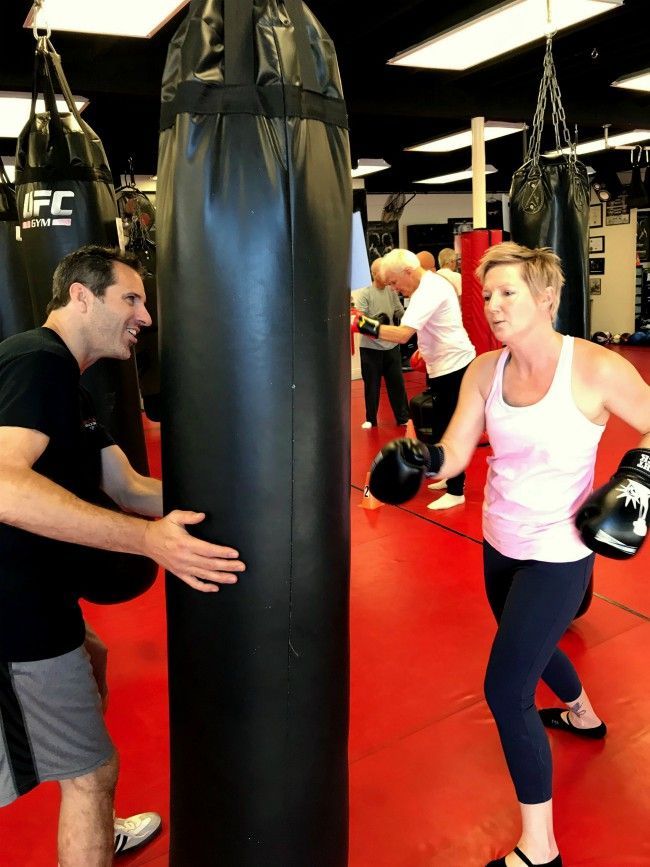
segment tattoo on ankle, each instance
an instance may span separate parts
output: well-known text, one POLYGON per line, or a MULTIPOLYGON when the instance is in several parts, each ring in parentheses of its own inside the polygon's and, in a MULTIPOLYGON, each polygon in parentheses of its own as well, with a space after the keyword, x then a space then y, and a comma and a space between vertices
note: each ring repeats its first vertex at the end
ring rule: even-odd
POLYGON ((576 716, 580 718, 586 714, 586 710, 583 706, 579 700, 572 705, 569 706, 570 711, 576 716))

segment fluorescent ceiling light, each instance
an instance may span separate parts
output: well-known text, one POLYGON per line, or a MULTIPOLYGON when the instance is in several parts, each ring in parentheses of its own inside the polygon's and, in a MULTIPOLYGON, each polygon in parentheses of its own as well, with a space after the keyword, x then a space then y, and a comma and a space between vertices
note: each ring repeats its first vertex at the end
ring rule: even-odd
POLYGON ((357 168, 351 170, 351 176, 354 178, 362 177, 368 175, 390 168, 390 165, 382 159, 359 159, 357 163, 357 168))
MULTIPOLYGON (((434 184, 434 185, 451 183, 457 181, 468 179, 473 177, 473 173, 471 168, 466 170, 444 175, 429 178, 416 181, 413 183, 424 184, 434 184)), ((487 164, 485 168, 485 175, 495 173, 499 171, 492 165, 487 164)))
MULTIPOLYGON (((470 129, 434 139, 419 145, 405 148, 408 152, 423 152, 434 153, 451 151, 471 146, 472 142, 472 133, 470 129)), ((503 123, 488 121, 484 125, 484 140, 488 141, 522 131, 527 128, 525 123, 503 123)))
MULTIPOLYGON (((609 135, 606 142, 605 137, 588 141, 578 144, 576 151, 577 154, 586 154, 617 147, 636 143, 650 139, 650 130, 638 129, 630 132, 613 135, 609 135)), ((568 149, 545 151, 544 156, 552 157, 560 155, 562 153, 568 153, 568 149)))
MULTIPOLYGON (((36 15, 36 22, 39 28, 49 28, 54 31, 69 31, 87 33, 150 38, 185 6, 190 0, 118 0, 46 0, 42 11, 36 15)), ((23 26, 33 28, 35 19, 35 10, 32 6, 23 26)))
MULTIPOLYGON (((0 92, 0 138, 17 138, 29 118, 31 106, 31 94, 18 92, 0 92)), ((69 109, 63 96, 57 95, 56 100, 57 107, 61 113, 69 113, 69 109)), ((88 104, 88 99, 84 97, 74 96, 75 103, 80 113, 88 104)), ((36 112, 42 112, 46 111, 45 105, 41 97, 36 102, 36 112)))
MULTIPOLYGON (((492 59, 545 36, 550 29, 547 20, 547 4, 541 0, 510 0, 500 4, 490 11, 472 18, 451 29, 396 55, 389 63, 395 65, 440 69, 463 70, 492 59)), ((557 0, 552 5, 552 31, 559 31, 604 13, 622 4, 624 0, 557 0)))
POLYGON ((2 163, 4 164, 5 170, 10 182, 13 183, 15 182, 15 158, 12 156, 2 156, 2 163))
POLYGON ((611 83, 611 86, 641 91, 650 91, 650 70, 645 70, 622 77, 611 83))

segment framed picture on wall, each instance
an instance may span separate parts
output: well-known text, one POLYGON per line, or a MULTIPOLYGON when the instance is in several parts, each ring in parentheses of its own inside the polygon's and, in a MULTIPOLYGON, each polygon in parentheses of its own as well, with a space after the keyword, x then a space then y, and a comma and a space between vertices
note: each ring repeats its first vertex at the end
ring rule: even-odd
POLYGON ((591 236, 589 239, 589 253, 598 253, 605 254, 605 240, 604 236, 591 236))
POLYGON ((589 258, 589 274, 599 275, 603 275, 605 272, 605 262, 604 258, 589 258))
POLYGON ((599 228, 603 226, 602 203, 590 205, 589 216, 589 228, 599 228))
POLYGON ((589 290, 591 295, 601 295, 601 277, 589 277, 589 290))

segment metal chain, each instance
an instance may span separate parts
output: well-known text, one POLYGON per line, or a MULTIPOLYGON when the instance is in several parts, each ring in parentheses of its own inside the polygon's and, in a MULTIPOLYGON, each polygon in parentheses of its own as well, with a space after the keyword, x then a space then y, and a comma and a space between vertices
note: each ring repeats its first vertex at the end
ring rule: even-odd
POLYGON ((556 143, 556 149, 560 152, 564 146, 569 152, 569 158, 575 162, 575 148, 571 141, 563 106, 552 53, 552 36, 548 35, 547 40, 543 66, 543 72, 538 94, 538 100, 533 122, 533 130, 527 155, 527 159, 538 162, 541 150, 541 144, 547 101, 550 96, 553 129, 556 143), (561 141, 560 128, 562 128, 563 145, 561 141))

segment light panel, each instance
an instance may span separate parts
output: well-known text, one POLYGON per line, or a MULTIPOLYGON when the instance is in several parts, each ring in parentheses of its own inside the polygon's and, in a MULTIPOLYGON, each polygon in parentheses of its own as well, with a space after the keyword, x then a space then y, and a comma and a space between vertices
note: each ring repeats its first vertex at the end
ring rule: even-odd
MULTIPOLYGON (((471 168, 465 170, 440 176, 432 177, 415 181, 413 183, 437 185, 451 183, 458 181, 469 179, 473 177, 473 173, 471 168)), ((485 175, 495 173, 499 171, 492 165, 487 164, 485 168, 485 175)))
MULTIPOLYGON (((608 136, 607 141, 603 138, 591 140, 578 144, 575 152, 579 155, 587 154, 620 146, 633 144, 650 139, 650 130, 639 129, 630 132, 622 133, 608 136)), ((559 156, 561 153, 568 154, 568 149, 556 150, 545 152, 544 156, 552 157, 559 156)))
POLYGON ((644 70, 622 77, 611 83, 611 86, 616 87, 641 91, 650 91, 650 70, 644 70))
MULTIPOLYGON (((150 38, 185 6, 190 0, 118 0, 46 0, 42 11, 35 16, 39 28, 49 28, 53 31, 69 31, 86 33, 150 38)), ((34 27, 35 11, 33 5, 23 25, 30 28, 34 27)))
MULTIPOLYGON (((428 141, 421 144, 405 148, 405 151, 434 153, 447 152, 472 146, 472 131, 468 129, 428 141)), ((526 127, 526 123, 504 123, 489 121, 484 123, 484 138, 486 142, 515 133, 523 131, 526 127)))
POLYGON ((357 178, 372 174, 390 168, 390 165, 382 159, 359 159, 357 163, 357 168, 351 170, 351 178, 357 178))
POLYGON ((469 19, 456 27, 397 54, 389 63, 395 65, 438 69, 463 70, 487 61, 545 36, 549 30, 560 31, 581 22, 602 14, 622 4, 624 0, 557 0, 552 5, 552 28, 548 25, 546 3, 542 0, 510 0, 483 14, 469 19))
MULTIPOLYGON (((17 138, 29 118, 31 106, 31 93, 0 91, 0 138, 17 138)), ((60 113, 69 113, 69 109, 65 100, 61 95, 57 95, 55 100, 60 113)), ((89 99, 79 96, 73 96, 75 103, 80 113, 88 105, 89 99)), ((36 105, 36 112, 45 112, 46 108, 42 98, 38 98, 36 105)))

